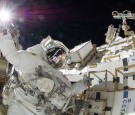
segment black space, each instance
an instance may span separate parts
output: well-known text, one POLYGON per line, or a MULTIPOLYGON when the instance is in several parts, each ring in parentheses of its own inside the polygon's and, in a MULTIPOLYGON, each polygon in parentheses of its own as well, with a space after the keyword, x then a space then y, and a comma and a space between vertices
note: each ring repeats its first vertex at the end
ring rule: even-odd
MULTIPOLYGON (((119 20, 113 19, 112 15, 112 11, 117 11, 121 12, 125 10, 130 10, 131 12, 135 12, 135 0, 79 0, 81 1, 75 0, 14 0, 13 3, 15 4, 19 3, 20 5, 16 10, 18 18, 13 22, 19 27, 21 33, 20 40, 24 48, 25 49, 40 42, 42 39, 48 35, 51 35, 53 39, 56 39, 61 41, 69 48, 73 48, 74 46, 89 40, 93 40, 91 41, 98 46, 102 44, 104 44, 105 38, 105 34, 109 25, 114 24, 116 28, 120 22, 121 23, 123 21, 119 20)), ((134 27, 134 21, 129 21, 130 24, 131 22, 133 29, 134 27)))

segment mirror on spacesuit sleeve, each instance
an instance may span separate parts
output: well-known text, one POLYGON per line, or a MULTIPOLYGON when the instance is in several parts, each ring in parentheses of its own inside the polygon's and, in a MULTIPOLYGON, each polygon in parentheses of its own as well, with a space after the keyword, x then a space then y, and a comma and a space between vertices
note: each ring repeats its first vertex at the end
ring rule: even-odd
POLYGON ((50 64, 51 65, 55 68, 59 68, 63 66, 65 58, 66 58, 66 53, 63 49, 58 47, 53 47, 55 48, 48 49, 47 53, 47 57, 48 61, 50 64))

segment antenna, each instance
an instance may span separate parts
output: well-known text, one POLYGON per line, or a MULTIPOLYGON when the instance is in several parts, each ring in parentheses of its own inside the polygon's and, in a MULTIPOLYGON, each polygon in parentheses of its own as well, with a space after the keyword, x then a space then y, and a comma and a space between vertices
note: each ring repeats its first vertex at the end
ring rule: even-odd
POLYGON ((131 28, 129 27, 131 26, 127 25, 127 21, 125 20, 130 19, 135 20, 135 13, 131 13, 131 11, 126 10, 120 13, 118 11, 114 11, 112 12, 113 18, 117 19, 121 19, 122 21, 122 30, 124 31, 125 37, 127 37, 131 35, 132 33, 133 35, 133 31, 127 31, 131 28))

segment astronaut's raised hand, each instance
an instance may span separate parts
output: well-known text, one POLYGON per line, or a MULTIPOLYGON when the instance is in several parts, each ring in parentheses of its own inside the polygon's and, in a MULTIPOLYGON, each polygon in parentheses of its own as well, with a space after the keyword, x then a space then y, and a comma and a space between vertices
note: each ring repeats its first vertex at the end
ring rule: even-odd
POLYGON ((15 44, 9 31, 7 31, 7 32, 4 36, 2 32, 0 32, 0 50, 3 56, 5 57, 7 61, 11 63, 11 64, 16 66, 17 65, 19 64, 19 55, 15 46, 15 44))
POLYGON ((0 32, 0 42, 1 42, 7 39, 12 39, 12 37, 10 33, 11 32, 6 31, 6 34, 2 32, 0 32))

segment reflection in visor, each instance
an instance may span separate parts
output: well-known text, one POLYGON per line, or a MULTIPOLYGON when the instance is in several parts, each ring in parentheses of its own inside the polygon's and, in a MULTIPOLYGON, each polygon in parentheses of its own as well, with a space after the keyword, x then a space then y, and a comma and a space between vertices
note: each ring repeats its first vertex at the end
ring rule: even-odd
POLYGON ((48 50, 47 53, 48 62, 55 68, 59 68, 63 66, 61 65, 63 65, 66 54, 64 50, 61 48, 52 48, 48 50))

